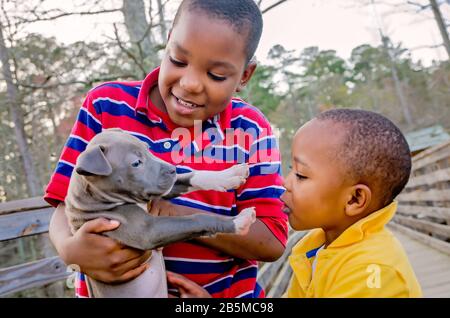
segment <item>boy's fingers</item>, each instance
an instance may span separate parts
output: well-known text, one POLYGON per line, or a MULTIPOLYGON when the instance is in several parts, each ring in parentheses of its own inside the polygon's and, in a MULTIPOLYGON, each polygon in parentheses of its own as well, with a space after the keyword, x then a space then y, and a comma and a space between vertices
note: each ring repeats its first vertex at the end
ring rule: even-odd
POLYGON ((170 284, 178 289, 180 294, 180 298, 210 298, 211 296, 205 289, 194 282, 188 279, 181 275, 168 271, 167 272, 167 279, 170 284))
POLYGON ((167 271, 167 278, 170 284, 180 287, 183 289, 189 289, 193 287, 200 287, 195 283, 189 280, 183 276, 169 271, 167 271))
POLYGON ((151 251, 147 251, 146 253, 140 254, 135 257, 131 258, 126 258, 127 260, 123 263, 117 266, 114 270, 118 273, 122 273, 122 274, 134 269, 147 262, 151 255, 151 251))
POLYGON ((117 228, 120 224, 120 222, 116 220, 110 220, 103 218, 98 218, 84 223, 80 229, 81 230, 87 233, 100 233, 113 230, 117 228))
POLYGON ((160 206, 158 202, 153 202, 148 205, 148 213, 154 216, 159 216, 161 211, 160 210, 160 206))
POLYGON ((180 275, 170 271, 166 271, 167 280, 172 284, 176 285, 180 284, 178 283, 183 281, 180 278, 181 275, 180 275))
POLYGON ((116 254, 121 256, 119 257, 125 261, 123 262, 133 259, 139 258, 143 259, 143 262, 147 260, 151 256, 152 252, 151 250, 145 251, 129 247, 130 246, 123 246, 116 254))
POLYGON ((119 279, 120 282, 126 282, 134 278, 135 278, 141 274, 150 267, 148 263, 145 263, 134 269, 129 271, 122 275, 121 276, 119 279))

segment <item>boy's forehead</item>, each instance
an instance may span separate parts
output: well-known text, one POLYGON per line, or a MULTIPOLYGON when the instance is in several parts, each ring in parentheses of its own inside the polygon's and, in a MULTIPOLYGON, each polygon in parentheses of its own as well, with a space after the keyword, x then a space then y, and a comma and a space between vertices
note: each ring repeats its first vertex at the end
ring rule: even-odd
POLYGON ((308 154, 313 155, 327 155, 334 154, 341 148, 345 138, 345 127, 336 123, 329 121, 321 121, 313 119, 298 129, 294 137, 292 153, 294 157, 303 156, 308 154))
POLYGON ((198 28, 201 22, 205 22, 210 26, 207 28, 200 28, 202 32, 203 31, 207 33, 213 33, 215 37, 219 36, 221 39, 223 36, 222 32, 231 32, 234 36, 234 45, 240 42, 245 43, 246 37, 249 30, 241 29, 243 28, 238 29, 229 21, 213 14, 202 10, 190 9, 184 9, 180 15, 176 23, 173 25, 172 32, 178 28, 183 28, 183 30, 190 29, 198 28), (219 27, 221 33, 219 34, 215 33, 219 27))
POLYGON ((195 18, 204 18, 219 22, 225 27, 230 28, 231 28, 237 33, 241 34, 244 30, 240 30, 235 27, 231 22, 226 19, 222 17, 221 17, 220 13, 210 12, 206 10, 199 8, 193 7, 195 8, 189 7, 189 4, 186 8, 186 6, 182 9, 174 26, 175 27, 182 18, 190 17, 195 18))
POLYGON ((186 13, 182 15, 172 29, 168 44, 169 50, 175 50, 185 55, 195 55, 196 58, 201 55, 208 56, 212 56, 207 61, 213 63, 219 63, 224 64, 216 66, 222 66, 226 64, 241 64, 245 63, 246 55, 245 47, 246 41, 245 37, 242 33, 238 33, 228 22, 221 19, 215 19, 204 14, 195 12, 190 13, 186 13))

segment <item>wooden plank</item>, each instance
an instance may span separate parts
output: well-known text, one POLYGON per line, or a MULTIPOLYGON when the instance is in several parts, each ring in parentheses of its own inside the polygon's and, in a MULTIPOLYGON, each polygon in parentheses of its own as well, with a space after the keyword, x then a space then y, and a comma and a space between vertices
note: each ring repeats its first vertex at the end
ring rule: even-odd
POLYGON ((301 232, 293 232, 289 237, 287 245, 284 253, 279 259, 274 262, 266 263, 258 270, 258 275, 257 280, 261 287, 266 290, 274 283, 275 277, 279 272, 281 267, 285 264, 288 263, 287 259, 291 252, 292 248, 308 231, 303 231, 301 232))
POLYGON ((425 166, 449 157, 450 157, 450 141, 445 142, 445 143, 435 146, 424 151, 417 155, 412 158, 413 167, 413 171, 421 168, 425 166))
POLYGON ((443 292, 450 296, 450 284, 443 286, 436 286, 429 283, 435 280, 436 276, 436 273, 442 273, 446 275, 446 277, 450 277, 450 256, 428 246, 417 240, 413 239, 409 236, 393 229, 394 233, 403 246, 413 267, 414 271, 423 291, 424 297, 436 297, 443 292))
POLYGON ((426 290, 426 294, 424 289, 424 294, 426 297, 437 298, 450 298, 450 284, 446 285, 443 285, 435 287, 431 287, 427 289, 426 290))
POLYGON ((438 152, 429 156, 430 157, 426 157, 423 159, 414 163, 413 164, 413 168, 412 166, 413 171, 424 167, 431 164, 435 163, 439 161, 450 157, 450 148, 442 151, 443 152, 438 152))
POLYGON ((42 286, 68 277, 72 272, 67 270, 66 264, 58 257, 53 257, 36 261, 7 268, 0 269, 0 296, 3 296, 30 288, 42 286))
POLYGON ((414 205, 399 204, 398 207, 397 212, 406 215, 412 215, 416 216, 420 218, 425 217, 430 217, 439 218, 443 219, 450 220, 450 207, 439 207, 414 205))
MULTIPOLYGON (((422 282, 423 286, 429 287, 438 286, 442 284, 449 283, 450 285, 450 271, 448 271, 448 268, 444 269, 436 267, 433 267, 436 269, 432 272, 423 272, 422 275, 422 282)), ((449 266, 448 260, 446 263, 447 267, 449 266)), ((428 265, 430 265, 430 261, 428 265)))
POLYGON ((10 213, 23 211, 37 209, 51 206, 41 197, 32 197, 34 198, 30 198, 21 200, 10 201, 2 203, 0 203, 0 215, 8 214, 10 213))
POLYGON ((432 185, 439 182, 448 181, 450 180, 450 168, 445 168, 447 169, 443 169, 419 176, 411 178, 406 186, 406 188, 411 188, 423 185, 432 185))
POLYGON ((413 162, 414 163, 423 159, 428 156, 445 148, 448 146, 450 146, 450 140, 438 145, 437 145, 425 150, 412 158, 413 162))
POLYGON ((292 270, 289 263, 287 261, 283 266, 281 270, 273 284, 273 285, 268 292, 267 295, 268 298, 280 298, 285 292, 286 291, 290 281, 292 274, 292 270))
POLYGON ((424 220, 420 220, 402 216, 396 215, 394 217, 394 221, 402 225, 408 226, 427 234, 430 233, 442 236, 446 238, 450 238, 450 226, 435 223, 424 220))
POLYGON ((418 190, 406 193, 402 193, 396 198, 400 202, 407 202, 428 201, 436 201, 440 202, 445 201, 450 201, 450 189, 442 190, 441 190, 434 189, 426 191, 418 190))
POLYGON ((48 231, 49 224, 51 216, 55 208, 51 207, 25 212, 19 212, 0 216, 0 241, 3 241, 36 234, 44 233, 48 231))
POLYGON ((450 256, 450 243, 440 240, 422 233, 416 231, 406 227, 394 222, 390 222, 387 226, 394 230, 404 234, 411 238, 423 243, 424 244, 436 249, 445 254, 450 256))

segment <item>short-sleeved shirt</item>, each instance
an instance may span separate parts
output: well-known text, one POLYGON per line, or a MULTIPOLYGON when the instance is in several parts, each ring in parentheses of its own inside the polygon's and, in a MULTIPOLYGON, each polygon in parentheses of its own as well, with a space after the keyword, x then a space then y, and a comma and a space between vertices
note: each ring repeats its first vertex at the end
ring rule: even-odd
POLYGON ((422 297, 421 287, 416 277, 413 269, 401 244, 385 226, 393 217, 397 208, 397 203, 393 202, 387 206, 366 216, 350 226, 337 238, 325 248, 321 249, 325 241, 325 232, 321 229, 313 229, 293 247, 289 260, 293 273, 286 296, 292 298, 389 298, 422 297), (312 274, 314 262, 316 270, 312 274))
MULTIPOLYGON (((120 128, 147 143, 150 151, 159 158, 177 166, 177 173, 185 173, 195 170, 223 170, 243 161, 250 164, 250 175, 245 184, 238 189, 226 192, 206 191, 197 191, 186 194, 171 200, 175 204, 191 207, 221 215, 234 216, 247 207, 255 207, 257 216, 284 246, 287 239, 287 217, 282 211, 282 203, 279 198, 284 190, 282 186, 280 156, 276 139, 266 118, 258 109, 239 99, 233 98, 224 111, 203 122, 199 130, 194 128, 182 129, 174 124, 168 115, 157 108, 149 98, 150 89, 157 84, 159 68, 156 68, 143 81, 129 82, 109 82, 98 86, 89 92, 80 110, 76 121, 46 190, 45 199, 54 206, 65 199, 70 178, 78 155, 84 150, 90 140, 104 129, 113 128, 120 128)), ((264 292, 256 282, 258 262, 232 257, 212 248, 189 241, 172 244, 164 248, 163 252, 167 269, 183 275, 204 287, 215 297, 264 297, 264 292)), ((87 291, 82 274, 77 283, 76 291, 78 296, 87 296, 87 291)))

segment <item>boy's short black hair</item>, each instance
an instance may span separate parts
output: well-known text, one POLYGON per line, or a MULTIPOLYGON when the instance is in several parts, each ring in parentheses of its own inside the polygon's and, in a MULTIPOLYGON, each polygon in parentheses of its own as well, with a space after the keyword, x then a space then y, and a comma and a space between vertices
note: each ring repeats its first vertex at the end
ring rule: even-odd
POLYGON ((380 208, 388 205, 403 189, 408 181, 411 170, 411 158, 409 146, 403 134, 397 126, 384 116, 370 111, 351 109, 334 109, 319 114, 316 118, 321 121, 328 120, 342 125, 346 131, 343 143, 339 147, 337 157, 345 166, 346 174, 358 182, 364 183, 373 189, 375 199, 379 200, 380 208))
POLYGON ((253 58, 261 37, 263 25, 262 14, 254 0, 184 0, 179 7, 173 22, 173 27, 175 26, 181 14, 184 10, 195 11, 200 11, 207 14, 207 15, 224 21, 234 28, 237 33, 246 35, 246 61, 247 63, 253 58))

